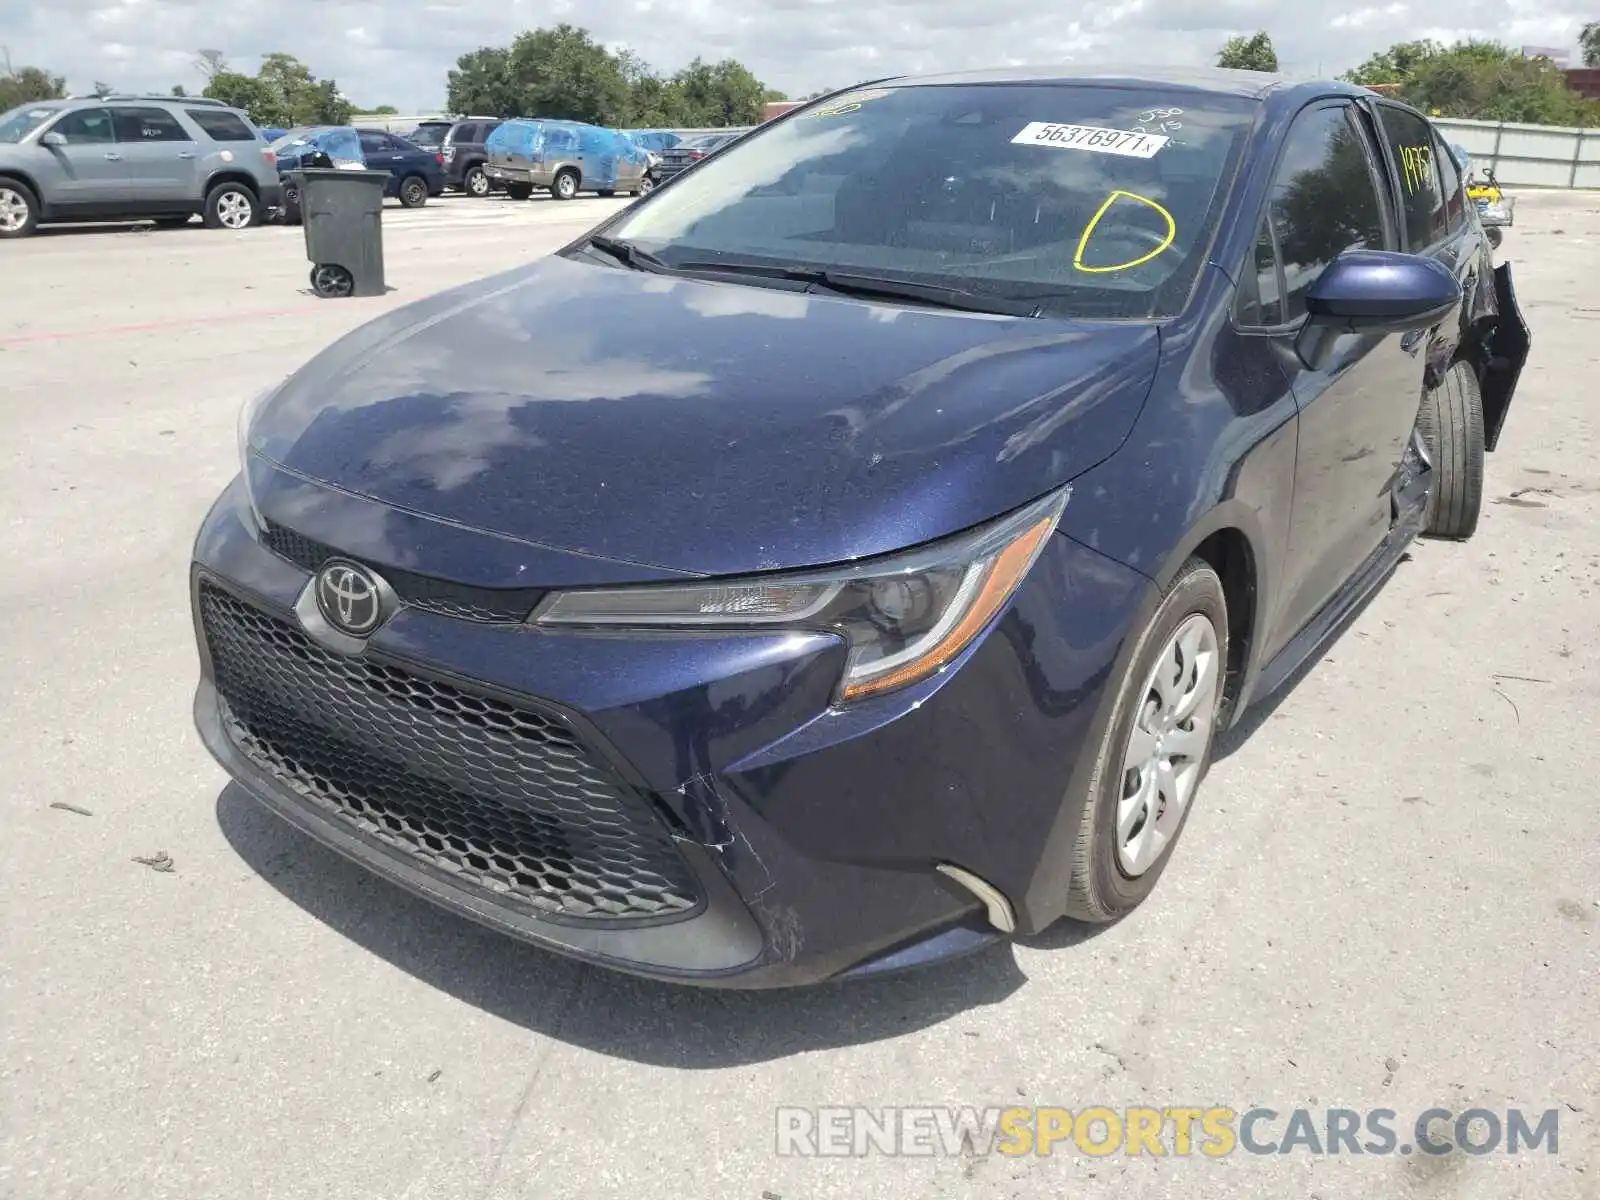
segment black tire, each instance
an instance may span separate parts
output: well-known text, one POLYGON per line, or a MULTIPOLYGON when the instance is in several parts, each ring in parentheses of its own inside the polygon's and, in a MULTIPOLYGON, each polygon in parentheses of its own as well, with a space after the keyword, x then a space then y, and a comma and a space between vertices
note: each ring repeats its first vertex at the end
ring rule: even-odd
POLYGON ((206 228, 238 230, 259 225, 261 218, 261 205, 254 192, 242 183, 227 181, 214 186, 206 196, 202 215, 206 228))
POLYGON ((1424 395, 1416 423, 1432 460, 1433 482, 1424 531, 1428 536, 1454 540, 1470 539, 1478 524, 1482 505, 1484 470, 1485 435, 1481 390, 1475 371, 1469 362, 1458 361, 1448 370, 1438 386, 1424 395))
POLYGON ((342 298, 353 294, 354 278, 346 268, 333 264, 317 264, 312 267, 310 274, 310 282, 314 293, 323 298, 342 298))
POLYGON ((530 199, 533 192, 532 184, 513 182, 506 185, 506 191, 511 199, 522 201, 530 199))
POLYGON ((597 189, 596 194, 601 198, 611 198, 616 195, 616 191, 613 189, 597 189))
POLYGON ((422 176, 412 175, 403 179, 398 190, 398 196, 401 206, 407 208, 416 208, 424 206, 429 198, 426 180, 422 176))
POLYGON ((562 201, 568 201, 574 199, 578 193, 580 182, 580 178, 577 172, 569 168, 565 168, 557 172, 552 182, 550 191, 553 198, 562 201))
POLYGON ((1499 227, 1492 226, 1485 229, 1487 239, 1491 248, 1497 249, 1501 246, 1503 239, 1503 230, 1499 227))
POLYGON ((462 190, 470 196, 477 198, 487 197, 490 193, 491 187, 490 182, 481 165, 473 165, 467 169, 463 177, 462 190))
POLYGON ((1126 672, 1118 684, 1113 711, 1095 761, 1072 858, 1066 907, 1068 917, 1090 923, 1109 923, 1129 913, 1149 895, 1164 870, 1192 812, 1210 764, 1214 738, 1209 738, 1199 764, 1199 777, 1182 818, 1157 858, 1136 878, 1125 873, 1117 859, 1117 812, 1124 793, 1123 758, 1135 722, 1149 695, 1144 690, 1167 643, 1190 616, 1203 615, 1211 622, 1217 641, 1216 702, 1213 719, 1223 712, 1222 695, 1227 675, 1228 647, 1227 605, 1221 581, 1212 567, 1202 559, 1190 558, 1169 585, 1156 612, 1138 639, 1126 672))
POLYGON ((19 180, 0 177, 0 239, 12 239, 29 237, 37 230, 40 214, 40 204, 33 191, 19 180))
POLYGON ((649 175, 642 176, 636 195, 643 196, 649 194, 657 185, 653 177, 649 175))

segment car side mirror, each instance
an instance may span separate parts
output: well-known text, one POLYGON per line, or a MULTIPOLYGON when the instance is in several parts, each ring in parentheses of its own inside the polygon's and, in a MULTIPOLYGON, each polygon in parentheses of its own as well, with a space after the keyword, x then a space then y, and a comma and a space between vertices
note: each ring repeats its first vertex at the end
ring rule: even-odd
POLYGON ((1307 319, 1296 344, 1296 351, 1308 370, 1320 370, 1335 340, 1343 334, 1405 332, 1428 328, 1450 315, 1463 301, 1462 285, 1444 265, 1423 256, 1389 251, 1349 250, 1330 263, 1306 294, 1307 319))
POLYGON ((66 136, 58 132, 52 131, 44 134, 40 139, 40 144, 45 147, 54 148, 64 147, 68 144, 66 136))

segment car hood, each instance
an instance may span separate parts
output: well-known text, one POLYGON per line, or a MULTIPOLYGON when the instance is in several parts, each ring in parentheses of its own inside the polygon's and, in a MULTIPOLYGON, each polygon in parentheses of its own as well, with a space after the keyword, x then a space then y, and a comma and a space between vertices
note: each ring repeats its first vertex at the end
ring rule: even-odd
POLYGON ((394 311, 340 340, 287 380, 256 414, 250 438, 255 451, 298 475, 396 508, 555 549, 677 572, 725 574, 837 562, 898 549, 968 527, 1035 498, 1108 457, 1126 437, 1148 391, 1160 350, 1153 325, 989 317, 645 273, 552 257, 394 311))

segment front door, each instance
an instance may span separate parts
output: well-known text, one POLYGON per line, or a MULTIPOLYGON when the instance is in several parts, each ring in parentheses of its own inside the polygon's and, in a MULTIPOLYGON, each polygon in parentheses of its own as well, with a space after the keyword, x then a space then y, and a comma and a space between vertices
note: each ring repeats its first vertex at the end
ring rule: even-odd
POLYGON ((198 145, 174 116, 160 108, 117 107, 113 114, 119 149, 124 156, 130 182, 130 196, 142 206, 153 209, 169 204, 180 208, 199 199, 198 145))
POLYGON ((56 170, 51 206, 78 215, 102 212, 111 215, 125 214, 129 207, 130 180, 122 148, 118 143, 111 113, 106 108, 88 108, 69 112, 58 120, 42 137, 52 133, 61 135, 65 144, 42 147, 52 156, 56 170))
MULTIPOLYGON (((1338 338, 1324 366, 1313 372, 1297 362, 1291 384, 1299 410, 1293 511, 1274 651, 1306 625, 1377 549, 1391 527, 1391 487, 1415 423, 1423 383, 1425 334, 1348 334, 1338 338)), ((1305 295, 1329 263, 1347 248, 1396 249, 1394 226, 1379 188, 1381 160, 1357 110, 1346 101, 1317 103, 1299 115, 1290 130, 1271 190, 1269 222, 1281 267, 1285 320, 1296 328, 1305 315, 1305 295)))

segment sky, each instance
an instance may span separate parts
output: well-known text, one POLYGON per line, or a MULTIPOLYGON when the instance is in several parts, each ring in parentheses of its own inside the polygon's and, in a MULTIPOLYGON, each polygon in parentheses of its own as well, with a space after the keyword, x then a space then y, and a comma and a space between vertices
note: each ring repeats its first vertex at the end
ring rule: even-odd
POLYGON ((1028 0, 643 0, 386 0, 279 0, 274 4, 184 0, 0 0, 0 41, 15 66, 36 65, 65 76, 73 92, 89 92, 97 80, 126 91, 203 87, 196 51, 220 49, 231 68, 253 73, 264 53, 283 50, 301 59, 318 78, 332 77, 358 106, 392 105, 408 115, 434 111, 443 104, 446 73, 459 55, 483 45, 506 45, 518 32, 564 21, 580 26, 614 49, 629 45, 664 74, 694 59, 737 58, 769 85, 795 96, 892 74, 1045 63, 1209 63, 1227 36, 1264 29, 1274 38, 1283 71, 1300 76, 1334 75, 1395 42, 1423 38, 1491 37, 1509 44, 1568 48, 1577 66, 1576 39, 1583 21, 1600 19, 1594 0, 1378 0, 1117 0, 1050 11, 1028 0))

